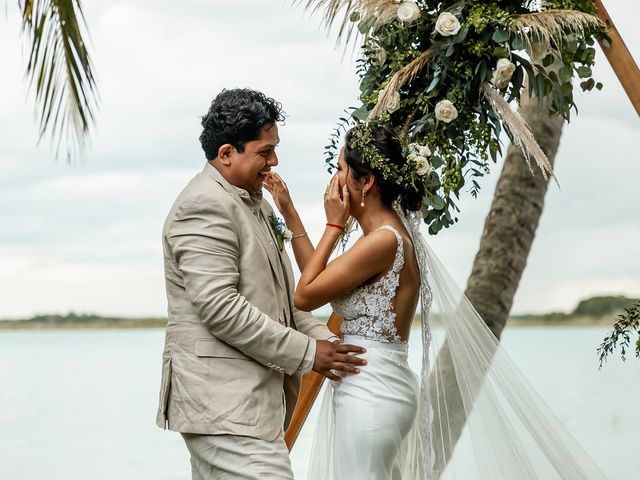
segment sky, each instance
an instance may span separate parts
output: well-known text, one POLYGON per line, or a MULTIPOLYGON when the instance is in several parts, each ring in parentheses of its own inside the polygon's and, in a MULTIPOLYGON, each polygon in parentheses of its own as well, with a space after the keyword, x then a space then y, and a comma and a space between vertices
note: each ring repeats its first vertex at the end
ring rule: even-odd
MULTIPOLYGON (((313 241, 318 241, 325 221, 321 198, 329 177, 324 167, 323 148, 342 110, 358 103, 358 86, 353 57, 344 57, 316 19, 288 2, 263 0, 237 0, 233 2, 140 0, 133 2, 96 0, 84 3, 100 96, 100 107, 88 150, 82 159, 71 163, 56 158, 48 142, 38 143, 38 128, 33 99, 25 79, 26 54, 16 2, 7 2, 0 27, 0 318, 24 318, 35 314, 71 312, 129 316, 156 316, 166 314, 161 240, 162 223, 176 195, 206 161, 198 143, 199 119, 222 88, 255 87, 283 103, 287 123, 280 127, 279 172, 286 180, 313 241)), ((640 157, 637 152, 640 122, 604 55, 598 51, 595 78, 604 83, 604 90, 577 95, 579 114, 565 128, 556 162, 556 172, 561 188, 551 185, 533 247, 514 302, 513 314, 572 310, 579 300, 596 294, 623 294, 640 297, 640 214, 638 208, 640 157)), ((429 241, 461 287, 466 285, 501 167, 500 161, 483 181, 479 199, 462 196, 460 222, 429 241)), ((640 3, 621 0, 606 0, 606 6, 637 62, 640 54, 640 3)))

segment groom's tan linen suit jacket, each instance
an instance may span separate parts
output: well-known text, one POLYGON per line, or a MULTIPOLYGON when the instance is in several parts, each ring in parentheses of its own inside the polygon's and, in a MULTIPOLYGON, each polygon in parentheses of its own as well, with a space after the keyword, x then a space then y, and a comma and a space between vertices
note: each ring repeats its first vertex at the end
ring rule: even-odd
POLYGON ((300 383, 302 361, 315 339, 329 339, 333 334, 310 314, 293 308, 293 273, 286 253, 280 252, 268 222, 271 207, 259 197, 250 197, 247 192, 229 184, 216 169, 207 163, 202 172, 196 175, 180 194, 169 213, 163 229, 163 245, 168 314, 157 425, 184 433, 241 435, 268 440, 275 439, 289 420, 285 416, 292 413, 300 383))

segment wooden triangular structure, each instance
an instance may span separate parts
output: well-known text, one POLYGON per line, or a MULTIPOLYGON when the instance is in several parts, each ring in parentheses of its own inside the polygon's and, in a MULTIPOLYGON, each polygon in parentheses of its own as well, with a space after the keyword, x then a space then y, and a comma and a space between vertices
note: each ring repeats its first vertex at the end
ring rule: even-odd
POLYGON ((597 15, 606 25, 608 30, 608 34, 611 39, 611 46, 608 48, 601 44, 602 49, 639 116, 640 114, 640 71, 618 31, 603 5, 601 0, 594 0, 597 7, 597 15))
MULTIPOLYGON (((603 5, 601 0, 594 0, 597 7, 597 15, 606 25, 611 42, 610 47, 605 47, 601 42, 601 47, 636 111, 640 116, 640 70, 637 65, 603 5)), ((324 377, 315 372, 310 372, 304 375, 297 404, 294 411, 291 422, 285 434, 285 439, 287 446, 291 450, 324 382, 324 377)), ((340 330, 341 317, 333 312, 329 320, 328 327, 334 333, 338 334, 340 330)))

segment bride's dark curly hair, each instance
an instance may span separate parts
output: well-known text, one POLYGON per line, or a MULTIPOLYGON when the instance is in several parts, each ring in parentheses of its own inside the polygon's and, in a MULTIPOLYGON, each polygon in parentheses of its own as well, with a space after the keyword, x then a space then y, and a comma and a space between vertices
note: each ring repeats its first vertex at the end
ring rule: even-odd
MULTIPOLYGON (((352 171, 353 178, 357 180, 363 177, 367 177, 372 174, 374 175, 381 194, 381 201, 386 207, 391 207, 394 201, 398 202, 403 209, 410 211, 417 211, 421 209, 423 199, 426 193, 425 186, 421 183, 417 186, 397 184, 392 178, 385 179, 380 170, 372 166, 361 154, 357 149, 350 147, 353 129, 346 133, 344 155, 345 161, 352 171)), ((403 154, 402 145, 391 128, 387 126, 376 126, 371 129, 373 142, 377 151, 390 162, 401 168, 409 161, 403 154)))

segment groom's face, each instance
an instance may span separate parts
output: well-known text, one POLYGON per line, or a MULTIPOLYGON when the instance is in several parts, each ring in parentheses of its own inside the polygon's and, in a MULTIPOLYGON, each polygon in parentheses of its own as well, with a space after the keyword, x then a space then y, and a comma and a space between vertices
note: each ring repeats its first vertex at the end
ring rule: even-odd
POLYGON ((275 149, 279 142, 278 129, 277 125, 274 124, 263 129, 259 138, 246 143, 244 152, 240 153, 234 150, 234 157, 231 167, 233 171, 233 184, 248 191, 250 193, 257 193, 261 191, 265 179, 272 167, 278 165, 278 160, 275 149))

